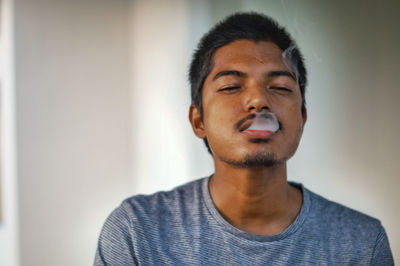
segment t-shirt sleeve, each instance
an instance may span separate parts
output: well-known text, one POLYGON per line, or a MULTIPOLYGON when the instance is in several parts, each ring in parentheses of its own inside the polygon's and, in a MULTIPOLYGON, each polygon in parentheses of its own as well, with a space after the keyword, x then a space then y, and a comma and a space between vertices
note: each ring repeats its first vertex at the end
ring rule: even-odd
POLYGON ((114 210, 107 219, 103 227, 99 238, 96 252, 94 265, 97 266, 122 265, 137 265, 133 250, 132 241, 131 226, 129 218, 122 205, 114 210))
POLYGON ((390 266, 394 265, 394 262, 387 235, 386 234, 385 230, 381 225, 381 228, 377 238, 373 254, 370 265, 375 266, 375 265, 384 266, 390 266))

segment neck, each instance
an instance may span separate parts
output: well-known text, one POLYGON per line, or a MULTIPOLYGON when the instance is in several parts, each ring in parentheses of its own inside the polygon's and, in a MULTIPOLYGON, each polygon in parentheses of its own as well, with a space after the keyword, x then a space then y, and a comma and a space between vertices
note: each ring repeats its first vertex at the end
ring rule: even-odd
POLYGON ((237 168, 222 162, 215 162, 215 173, 210 181, 209 187, 211 196, 218 210, 231 224, 244 231, 259 235, 273 235, 281 232, 289 226, 296 218, 301 208, 302 200, 301 192, 288 184, 286 176, 287 172, 285 163, 276 165, 270 167, 250 168, 237 168))

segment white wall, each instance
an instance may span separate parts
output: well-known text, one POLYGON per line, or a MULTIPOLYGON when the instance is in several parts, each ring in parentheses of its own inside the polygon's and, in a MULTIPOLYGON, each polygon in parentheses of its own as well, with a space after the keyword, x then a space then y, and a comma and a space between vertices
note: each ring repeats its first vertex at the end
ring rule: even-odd
POLYGON ((0 155, 1 159, 0 170, 0 205, 1 212, 0 227, 0 265, 11 266, 17 266, 19 261, 18 236, 18 222, 17 191, 15 143, 15 110, 14 67, 13 8, 13 3, 9 0, 4 0, 1 2, 0 29, 0 104, 0 125, 1 129, 0 140, 0 155))
POLYGON ((15 12, 17 137, 18 155, 18 197, 19 201, 21 265, 89 265, 93 263, 96 244, 100 229, 106 217, 114 207, 130 194, 132 183, 131 177, 130 140, 129 44, 129 2, 124 0, 67 1, 63 0, 15 0, 15 12))
POLYGON ((132 117, 133 132, 132 137, 132 147, 133 157, 134 193, 150 193, 160 190, 165 190, 203 176, 210 175, 213 170, 212 159, 206 152, 201 141, 194 137, 188 118, 188 110, 191 102, 189 84, 187 80, 187 73, 191 54, 196 45, 200 34, 209 28, 208 6, 198 1, 192 6, 193 2, 182 0, 165 1, 161 0, 138 0, 132 2, 131 11, 131 63, 132 117), (195 11, 198 17, 191 16, 195 11))
MULTIPOLYGON (((185 0, 164 1, 160 0, 152 1, 141 0, 132 2, 131 11, 131 55, 132 123, 133 127, 132 138, 133 159, 135 182, 134 193, 149 193, 159 190, 169 189, 201 175, 211 174, 213 172, 204 170, 193 173, 192 167, 195 163, 195 156, 187 156, 193 153, 193 142, 197 141, 193 136, 191 128, 188 122, 188 109, 190 105, 190 93, 186 75, 189 57, 192 49, 188 48, 190 28, 189 3, 185 0)), ((211 161, 208 155, 204 154, 209 164, 211 169, 211 161)))

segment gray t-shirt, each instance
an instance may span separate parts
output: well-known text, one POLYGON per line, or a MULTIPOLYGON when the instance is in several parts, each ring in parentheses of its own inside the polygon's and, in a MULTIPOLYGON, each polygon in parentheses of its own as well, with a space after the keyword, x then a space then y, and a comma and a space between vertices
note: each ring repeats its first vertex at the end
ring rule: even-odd
POLYGON ((159 192, 152 195, 139 195, 126 199, 106 220, 99 239, 94 265, 277 265, 394 265, 393 259, 385 230, 378 220, 328 200, 308 190, 299 184, 290 183, 303 191, 303 203, 300 213, 292 225, 278 235, 264 236, 249 234, 234 227, 223 218, 214 205, 209 193, 208 186, 209 178, 203 178, 184 185, 167 192, 159 192))

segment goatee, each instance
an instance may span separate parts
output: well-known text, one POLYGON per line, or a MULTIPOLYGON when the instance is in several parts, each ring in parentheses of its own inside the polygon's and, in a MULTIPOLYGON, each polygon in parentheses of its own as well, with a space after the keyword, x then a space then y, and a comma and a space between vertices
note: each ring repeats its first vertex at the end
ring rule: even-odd
POLYGON ((231 160, 227 159, 223 161, 231 165, 241 168, 255 168, 270 167, 282 163, 276 158, 275 154, 267 152, 260 152, 253 155, 247 154, 246 155, 243 159, 244 160, 231 160))

